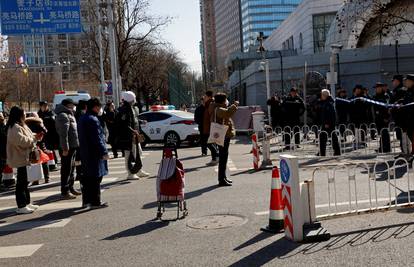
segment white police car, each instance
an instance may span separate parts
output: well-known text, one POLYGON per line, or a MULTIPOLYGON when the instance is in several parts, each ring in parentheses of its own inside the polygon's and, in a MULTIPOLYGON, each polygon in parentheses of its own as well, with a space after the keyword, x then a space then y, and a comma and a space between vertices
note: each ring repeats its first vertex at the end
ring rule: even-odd
POLYGON ((72 99, 76 105, 79 101, 80 100, 84 100, 86 101, 90 99, 91 98, 90 94, 85 91, 67 91, 59 90, 61 91, 56 91, 53 100, 53 108, 57 107, 56 106, 56 105, 61 104, 62 100, 67 99, 72 99))
POLYGON ((141 128, 142 132, 145 136, 145 142, 141 145, 145 145, 149 143, 175 143, 178 148, 183 141, 187 141, 193 144, 197 142, 200 134, 197 125, 194 120, 194 114, 187 112, 176 110, 174 106, 158 106, 151 106, 151 111, 145 112, 139 115, 140 121, 146 121, 146 123, 141 123, 141 128))

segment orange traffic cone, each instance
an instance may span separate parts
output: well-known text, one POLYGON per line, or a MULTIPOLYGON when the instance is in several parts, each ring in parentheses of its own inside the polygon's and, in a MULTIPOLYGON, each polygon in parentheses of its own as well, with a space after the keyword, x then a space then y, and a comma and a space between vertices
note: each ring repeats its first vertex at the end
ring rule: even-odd
POLYGON ((284 209, 282 199, 282 190, 281 181, 278 168, 275 166, 272 171, 271 194, 270 201, 269 224, 267 227, 260 229, 263 231, 273 233, 278 233, 283 232, 284 228, 284 209))

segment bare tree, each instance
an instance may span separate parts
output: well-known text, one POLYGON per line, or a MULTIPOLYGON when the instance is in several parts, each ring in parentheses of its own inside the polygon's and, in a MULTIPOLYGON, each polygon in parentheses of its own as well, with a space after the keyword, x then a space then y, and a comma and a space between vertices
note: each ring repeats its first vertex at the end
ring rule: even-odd
POLYGON ((414 6, 412 0, 353 0, 348 2, 344 9, 337 15, 337 25, 340 33, 345 30, 351 30, 357 42, 357 47, 362 47, 367 42, 374 40, 381 42, 384 38, 391 38, 395 40, 399 39, 404 35, 414 35, 412 31, 414 24, 414 16, 412 11, 414 6), (359 26, 361 30, 357 30, 359 26))

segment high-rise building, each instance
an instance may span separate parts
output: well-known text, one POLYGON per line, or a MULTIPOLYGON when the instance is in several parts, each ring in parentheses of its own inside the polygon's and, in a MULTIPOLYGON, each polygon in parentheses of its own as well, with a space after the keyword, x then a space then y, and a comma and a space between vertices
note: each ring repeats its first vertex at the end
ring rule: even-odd
POLYGON ((242 41, 240 4, 240 0, 214 0, 215 23, 217 58, 218 79, 223 80, 227 78, 225 65, 225 61, 230 54, 236 51, 242 51, 243 46, 242 41))
POLYGON ((216 77, 217 59, 215 23, 214 8, 214 0, 200 0, 201 29, 202 36, 202 40, 200 46, 200 51, 202 58, 203 76, 206 82, 210 83, 215 81, 216 77))
POLYGON ((248 51, 250 47, 255 47, 257 43, 256 39, 260 32, 263 32, 265 36, 269 36, 296 8, 302 0, 240 0, 241 4, 242 29, 243 41, 242 39, 243 47, 243 51, 248 51))

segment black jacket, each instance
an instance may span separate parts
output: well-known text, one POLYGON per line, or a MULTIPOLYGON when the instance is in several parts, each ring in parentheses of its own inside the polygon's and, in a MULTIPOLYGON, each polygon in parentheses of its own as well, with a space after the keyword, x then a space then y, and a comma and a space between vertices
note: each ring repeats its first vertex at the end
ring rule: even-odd
POLYGON ((350 103, 343 101, 337 99, 335 103, 336 111, 338 120, 338 124, 342 124, 347 125, 349 122, 349 111, 350 103))
POLYGON ((4 123, 0 124, 0 160, 6 160, 7 158, 7 127, 4 123))
MULTIPOLYGON (((373 105, 374 114, 375 118, 375 122, 379 131, 383 128, 388 127, 389 121, 389 111, 388 107, 377 105, 373 105)), ((373 96, 373 100, 383 103, 389 103, 390 99, 389 95, 387 93, 383 93, 381 94, 377 94, 373 96)))
POLYGON ((327 130, 332 130, 335 128, 336 122, 336 117, 333 99, 330 97, 326 100, 320 100, 318 104, 318 109, 319 121, 322 127, 322 129, 327 130))
POLYGON ((300 118, 303 114, 305 111, 305 106, 303 101, 299 96, 293 97, 289 95, 284 100, 282 104, 283 116, 283 121, 284 126, 288 126, 292 127, 300 125, 300 118))
POLYGON ((370 104, 363 100, 358 99, 354 100, 355 99, 364 96, 353 96, 349 99, 352 101, 349 106, 349 111, 350 123, 354 123, 358 128, 361 124, 368 124, 370 120, 370 114, 369 116, 370 108, 370 104))
MULTIPOLYGON (((390 100, 390 103, 395 104, 403 104, 406 99, 407 92, 406 88, 405 88, 401 85, 393 90, 390 100)), ((397 127, 399 127, 404 128, 405 123, 404 118, 404 110, 403 110, 399 108, 393 108, 391 111, 392 117, 397 127)))
POLYGON ((55 115, 53 111, 46 111, 44 112, 40 110, 38 111, 38 115, 42 120, 44 125, 47 130, 47 133, 45 134, 44 141, 48 149, 53 150, 58 149, 59 145, 59 136, 56 130, 55 121, 55 115))
POLYGON ((199 105, 195 110, 194 116, 194 120, 198 125, 198 127, 201 134, 203 131, 203 124, 205 108, 204 105, 199 105))
POLYGON ((128 102, 124 102, 123 106, 120 107, 116 116, 115 122, 116 128, 116 133, 115 142, 118 149, 123 150, 132 150, 133 131, 130 129, 139 130, 139 109, 135 106, 131 106, 128 102))
POLYGON ((280 101, 272 99, 270 99, 267 101, 267 105, 270 106, 271 113, 272 125, 274 127, 280 126, 281 124, 282 110, 280 101))

